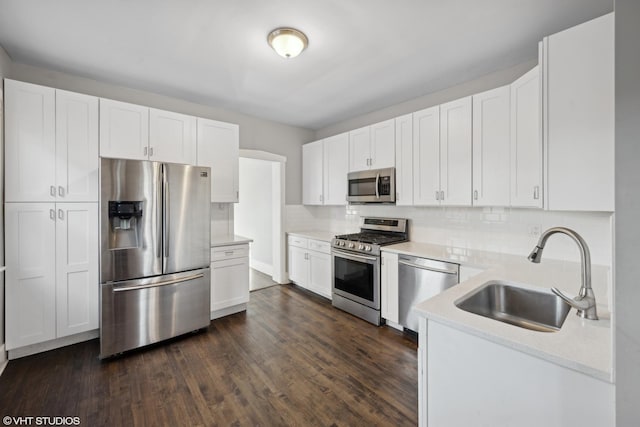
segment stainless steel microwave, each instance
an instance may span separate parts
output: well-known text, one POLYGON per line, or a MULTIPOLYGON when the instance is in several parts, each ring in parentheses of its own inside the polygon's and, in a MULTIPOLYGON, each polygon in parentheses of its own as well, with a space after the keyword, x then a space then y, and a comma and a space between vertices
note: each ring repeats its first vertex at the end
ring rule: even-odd
POLYGON ((395 203, 396 199, 395 184, 395 168, 387 168, 383 169, 361 171, 348 173, 348 186, 347 201, 351 203, 395 203))

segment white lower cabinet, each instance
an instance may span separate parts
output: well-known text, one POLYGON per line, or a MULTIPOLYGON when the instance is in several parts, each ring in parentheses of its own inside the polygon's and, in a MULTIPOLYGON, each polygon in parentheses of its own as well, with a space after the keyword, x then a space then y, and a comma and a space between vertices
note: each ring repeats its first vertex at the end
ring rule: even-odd
POLYGON ((6 253, 6 349, 10 350, 98 328, 98 203, 6 203, 5 207, 6 253))
POLYGON ((381 316, 388 321, 398 324, 399 320, 399 293, 398 270, 398 254, 385 252, 381 252, 381 316))
POLYGON ((288 236, 288 263, 289 279, 295 284, 327 298, 331 298, 332 282, 330 244, 327 242, 295 236, 288 236))
POLYGON ((249 244, 241 244, 216 247, 211 249, 211 319, 213 319, 241 311, 246 310, 246 304, 249 300, 249 244))
POLYGON ((552 427, 573 426, 609 426, 615 424, 614 385, 609 383, 504 346, 423 318, 419 335, 419 426, 483 426, 502 427, 519 426, 523 427, 546 426, 552 427))

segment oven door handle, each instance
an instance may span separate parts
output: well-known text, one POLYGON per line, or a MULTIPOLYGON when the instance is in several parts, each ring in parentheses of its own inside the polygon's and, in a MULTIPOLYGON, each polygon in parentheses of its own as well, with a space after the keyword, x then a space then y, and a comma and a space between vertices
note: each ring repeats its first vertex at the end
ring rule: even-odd
POLYGON ((344 258, 360 260, 371 261, 377 261, 378 257, 373 257, 361 255, 359 255, 338 250, 334 249, 333 252, 336 255, 344 258))

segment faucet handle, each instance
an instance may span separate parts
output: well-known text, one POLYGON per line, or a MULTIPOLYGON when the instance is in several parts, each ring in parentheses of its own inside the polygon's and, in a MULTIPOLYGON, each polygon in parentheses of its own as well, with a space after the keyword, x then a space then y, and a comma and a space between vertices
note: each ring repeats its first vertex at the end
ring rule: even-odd
POLYGON ((578 316, 592 320, 598 320, 595 298, 592 291, 589 293, 572 298, 555 287, 551 287, 551 291, 569 305, 577 310, 577 314, 578 316))

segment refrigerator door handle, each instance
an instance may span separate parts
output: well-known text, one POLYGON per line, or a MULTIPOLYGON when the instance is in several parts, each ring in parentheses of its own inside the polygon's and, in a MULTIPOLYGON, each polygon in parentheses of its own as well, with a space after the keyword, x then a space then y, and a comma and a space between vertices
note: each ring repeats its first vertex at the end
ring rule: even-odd
POLYGON ((170 229, 169 225, 170 221, 170 215, 169 188, 168 181, 166 175, 167 172, 165 167, 163 178, 163 210, 164 208, 163 217, 163 255, 165 259, 169 257, 169 249, 170 229))
POLYGON ((113 286, 113 292, 120 292, 144 289, 170 285, 193 280, 204 277, 203 273, 199 274, 193 275, 187 277, 159 282, 141 285, 131 285, 119 287, 113 286))

